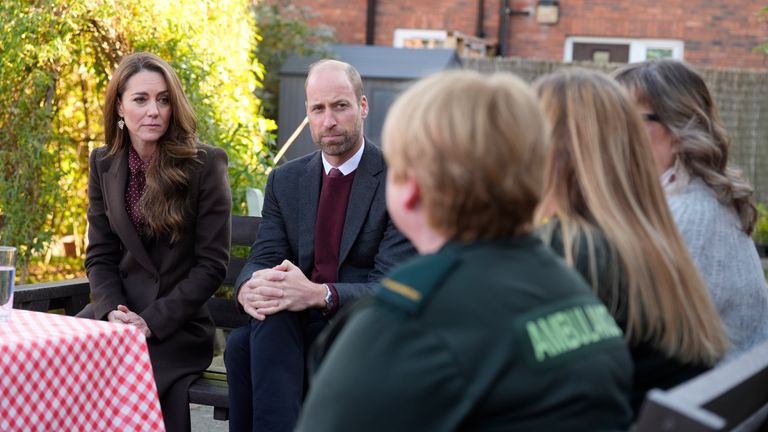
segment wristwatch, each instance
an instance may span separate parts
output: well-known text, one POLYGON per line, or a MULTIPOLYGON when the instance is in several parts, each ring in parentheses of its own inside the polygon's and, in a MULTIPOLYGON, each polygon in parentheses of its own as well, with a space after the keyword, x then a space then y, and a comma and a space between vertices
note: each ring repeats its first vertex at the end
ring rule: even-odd
POLYGON ((327 284, 323 284, 323 285, 326 289, 325 302, 325 310, 329 310, 332 308, 333 304, 333 297, 332 292, 330 288, 327 284))

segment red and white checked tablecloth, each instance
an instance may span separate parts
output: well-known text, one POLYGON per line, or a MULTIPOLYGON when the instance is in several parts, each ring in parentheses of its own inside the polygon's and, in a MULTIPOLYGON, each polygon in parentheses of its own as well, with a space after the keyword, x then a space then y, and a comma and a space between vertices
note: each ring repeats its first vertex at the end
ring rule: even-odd
POLYGON ((143 335, 136 327, 58 315, 18 310, 14 310, 10 322, 0 322, 0 431, 165 431, 146 343, 143 335))

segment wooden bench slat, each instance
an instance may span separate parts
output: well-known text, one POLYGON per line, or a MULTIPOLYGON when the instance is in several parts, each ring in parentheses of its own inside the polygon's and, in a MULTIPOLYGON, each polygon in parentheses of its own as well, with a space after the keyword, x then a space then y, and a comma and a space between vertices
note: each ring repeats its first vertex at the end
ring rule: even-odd
POLYGON ((233 245, 252 246, 256 239, 261 220, 261 217, 254 217, 233 215, 232 220, 231 241, 233 245))
POLYGON ((228 299, 213 297, 206 302, 209 311, 217 328, 230 329, 234 329, 248 324, 250 316, 240 311, 233 299, 228 299))
POLYGON ((226 380, 222 381, 218 379, 210 379, 202 377, 191 383, 188 393, 190 403, 210 406, 214 406, 214 419, 219 420, 228 420, 228 410, 229 406, 228 399, 228 388, 226 380))
POLYGON ((62 298, 81 295, 90 293, 90 287, 87 278, 77 278, 77 279, 29 284, 17 285, 14 290, 14 301, 24 302, 43 299, 62 298))
POLYGON ((215 381, 219 381, 226 382, 226 373, 224 372, 208 370, 201 374, 201 378, 215 381))
POLYGON ((14 308, 44 312, 57 309, 64 309, 67 315, 73 315, 80 311, 89 302, 90 288, 87 278, 80 278, 70 280, 19 285, 14 288, 14 308))
MULTIPOLYGON (((51 306, 51 300, 36 300, 34 301, 30 301, 24 302, 14 306, 14 308, 32 311, 39 312, 46 312, 50 310, 55 310, 56 308, 51 306)), ((15 298, 13 303, 16 303, 15 298)))
POLYGON ((230 261, 228 267, 227 274, 223 283, 223 285, 229 286, 233 286, 240 272, 244 266, 246 262, 246 258, 236 257, 230 257, 230 261))

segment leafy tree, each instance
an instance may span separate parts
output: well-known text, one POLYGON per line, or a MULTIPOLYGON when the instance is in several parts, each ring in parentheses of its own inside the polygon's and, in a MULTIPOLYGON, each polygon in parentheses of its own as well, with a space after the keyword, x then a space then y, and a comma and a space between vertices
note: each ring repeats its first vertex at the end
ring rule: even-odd
POLYGON ((43 251, 54 235, 73 233, 82 241, 85 232, 86 188, 89 152, 104 143, 101 119, 103 92, 112 71, 123 54, 143 50, 155 52, 174 66, 198 115, 201 140, 222 147, 228 151, 235 212, 245 211, 245 187, 263 183, 265 170, 271 162, 274 122, 260 115, 260 101, 253 95, 263 69, 254 57, 255 25, 248 0, 154 2, 150 0, 2 0, 0 6, 0 110, 0 243, 18 246, 21 267, 20 280, 26 280, 26 269, 31 257, 43 251))

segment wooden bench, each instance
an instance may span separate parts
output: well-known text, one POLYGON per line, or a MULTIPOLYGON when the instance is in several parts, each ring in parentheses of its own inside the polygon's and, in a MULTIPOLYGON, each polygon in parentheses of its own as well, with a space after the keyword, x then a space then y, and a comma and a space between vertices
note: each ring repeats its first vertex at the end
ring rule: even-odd
POLYGON ((80 278, 76 279, 21 285, 14 288, 14 308, 43 312, 55 310, 63 310, 66 315, 73 316, 88 304, 90 296, 90 287, 87 278, 80 278))
MULTIPOLYGON (((75 315, 89 302, 90 290, 87 278, 22 285, 16 287, 14 295, 14 308, 44 312, 61 310, 68 315, 75 315)), ((210 406, 214 407, 214 418, 218 420, 227 420, 229 406, 226 373, 210 370, 203 373, 202 377, 193 382, 189 390, 190 403, 210 406)), ((206 303, 217 328, 229 330, 248 324, 248 316, 238 310, 233 299, 213 297, 206 303)), ((232 246, 244 246, 250 248, 255 241, 261 218, 232 215, 232 246)), ((230 261, 224 286, 232 286, 244 265, 247 259, 233 256, 230 261)))
MULTIPOLYGON (((189 393, 190 403, 210 406, 214 408, 213 419, 222 420, 228 420, 228 410, 229 406, 227 381, 225 373, 218 371, 208 370, 190 386, 189 393)), ((250 318, 238 309, 235 300, 213 297, 206 303, 217 328, 229 330, 246 325, 250 318)), ((232 246, 246 246, 250 248, 255 241, 261 218, 257 217, 232 216, 232 246)), ((232 256, 230 261, 226 278, 223 285, 232 287, 247 259, 232 256)))
POLYGON ((649 392, 642 408, 634 432, 662 432, 683 431, 688 432, 737 431, 749 431, 768 430, 768 342, 766 342, 725 365, 709 371, 671 389, 664 391, 656 389, 649 392))
MULTIPOLYGON (((212 406, 214 410, 213 417, 217 420, 228 420, 228 412, 229 406, 227 381, 225 372, 209 369, 203 373, 201 377, 192 383, 189 389, 189 402, 195 404, 212 406)), ((248 324, 248 316, 239 311, 232 299, 212 298, 206 303, 218 329, 229 330, 248 324)))

